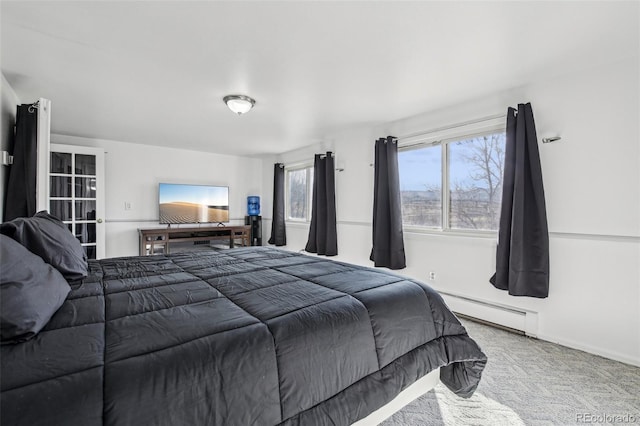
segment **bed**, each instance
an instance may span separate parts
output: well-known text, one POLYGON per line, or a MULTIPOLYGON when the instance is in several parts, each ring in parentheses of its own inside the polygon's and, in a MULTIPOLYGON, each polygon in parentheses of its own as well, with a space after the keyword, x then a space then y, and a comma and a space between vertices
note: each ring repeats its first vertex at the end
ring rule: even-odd
POLYGON ((440 380, 454 393, 468 398, 477 387, 487 358, 436 292, 422 283, 391 273, 267 247, 251 247, 217 251, 177 253, 165 256, 112 258, 88 262, 88 276, 69 281, 70 292, 42 330, 24 342, 1 345, 1 425, 350 425, 382 407, 417 380, 439 369, 440 380))

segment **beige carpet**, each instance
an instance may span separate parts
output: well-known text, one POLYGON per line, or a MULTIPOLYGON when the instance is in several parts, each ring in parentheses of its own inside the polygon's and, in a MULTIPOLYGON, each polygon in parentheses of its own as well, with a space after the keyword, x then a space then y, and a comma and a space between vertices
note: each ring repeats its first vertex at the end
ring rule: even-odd
POLYGON ((454 395, 442 384, 412 403, 383 423, 384 426, 425 426, 430 425, 465 426, 489 426, 607 424, 640 424, 640 368, 621 363, 554 344, 530 338, 464 319, 465 327, 487 355, 489 360, 478 389, 472 398, 465 400, 454 395))

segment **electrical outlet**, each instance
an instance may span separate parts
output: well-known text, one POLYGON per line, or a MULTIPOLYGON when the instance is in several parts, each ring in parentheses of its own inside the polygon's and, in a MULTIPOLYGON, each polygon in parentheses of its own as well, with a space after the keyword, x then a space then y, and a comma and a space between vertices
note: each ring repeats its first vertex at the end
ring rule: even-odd
POLYGON ((436 279, 436 272, 432 271, 430 272, 429 273, 429 280, 431 281, 435 281, 436 279))

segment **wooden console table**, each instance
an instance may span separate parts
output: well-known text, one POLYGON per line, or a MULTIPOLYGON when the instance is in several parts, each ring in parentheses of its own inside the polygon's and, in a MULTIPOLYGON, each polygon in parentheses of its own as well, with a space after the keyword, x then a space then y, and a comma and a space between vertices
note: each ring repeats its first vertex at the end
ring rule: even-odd
POLYGON ((239 238, 243 246, 250 246, 250 240, 251 226, 242 225, 240 226, 214 226, 183 228, 169 228, 139 229, 139 252, 140 256, 159 254, 168 254, 172 243, 205 241, 218 240, 228 240, 230 249, 234 247, 234 241, 239 238))

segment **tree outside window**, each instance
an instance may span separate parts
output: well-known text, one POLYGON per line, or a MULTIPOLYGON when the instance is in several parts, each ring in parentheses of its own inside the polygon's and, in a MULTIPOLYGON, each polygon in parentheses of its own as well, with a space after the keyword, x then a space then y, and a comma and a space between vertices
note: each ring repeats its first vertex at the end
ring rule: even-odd
POLYGON ((287 171, 287 219, 296 220, 310 220, 310 206, 312 195, 313 167, 304 167, 306 168, 293 169, 287 171))
POLYGON ((505 133, 496 133, 449 143, 449 167, 450 201, 449 224, 451 229, 498 230, 502 190, 504 163, 505 133))
POLYGON ((401 149, 399 156, 400 184, 404 225, 440 229, 469 230, 498 230, 504 163, 505 135, 503 131, 446 142, 401 149), (447 189, 443 191, 443 182, 447 183, 447 189), (441 161, 446 154, 447 162, 441 161))

